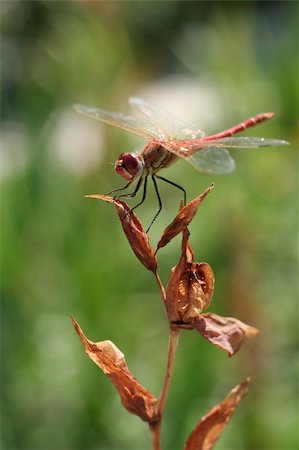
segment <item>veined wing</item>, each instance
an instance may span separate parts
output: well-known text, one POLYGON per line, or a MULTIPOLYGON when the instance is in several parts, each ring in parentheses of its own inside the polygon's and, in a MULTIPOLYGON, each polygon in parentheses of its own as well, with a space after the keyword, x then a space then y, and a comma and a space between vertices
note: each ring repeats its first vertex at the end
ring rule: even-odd
MULTIPOLYGON (((235 168, 235 162, 228 151, 224 146, 232 148, 252 148, 289 145, 288 141, 274 139, 270 139, 255 137, 229 137, 205 142, 209 144, 215 147, 205 146, 199 150, 197 145, 197 151, 190 156, 185 158, 185 159, 199 170, 208 173, 223 173, 223 174, 232 172, 235 168)), ((204 145, 204 138, 201 142, 201 145, 204 145)))
POLYGON ((229 137, 210 140, 207 138, 198 139, 186 141, 175 142, 172 149, 168 149, 182 157, 186 157, 190 156, 204 148, 209 146, 213 147, 240 148, 254 148, 276 146, 281 146, 290 145, 287 141, 275 139, 262 138, 258 137, 229 137))
POLYGON ((235 168, 235 163, 228 150, 223 147, 236 148, 253 148, 275 146, 289 145, 288 141, 274 139, 270 139, 255 137, 228 137, 209 141, 204 138, 182 142, 167 142, 163 144, 169 151, 186 160, 199 170, 203 172, 212 173, 231 173, 235 168))
POLYGON ((223 174, 232 172, 235 168, 235 162, 228 151, 220 146, 216 147, 206 145, 205 147, 202 139, 196 148, 196 152, 189 152, 185 145, 181 145, 177 142, 163 142, 163 146, 169 151, 184 159, 192 165, 198 170, 202 172, 208 173, 223 174))
POLYGON ((112 112, 83 105, 77 104, 72 107, 77 111, 82 114, 98 120, 105 123, 112 125, 125 130, 131 133, 139 136, 148 140, 153 139, 160 139, 160 133, 158 128, 150 121, 145 119, 139 118, 132 116, 126 116, 120 113, 112 112))
POLYGON ((205 147, 200 150, 196 153, 189 157, 184 159, 191 164, 198 170, 202 172, 209 173, 222 174, 231 173, 235 168, 235 162, 228 151, 224 148, 216 147, 205 147))
MULTIPOLYGON (((289 142, 284 140, 272 139, 256 137, 226 137, 228 138, 214 139, 216 140, 206 141, 207 144, 219 147, 240 148, 256 148, 263 147, 282 146, 289 145, 289 142)), ((204 138, 201 143, 204 143, 204 138)))
POLYGON ((198 139, 202 138, 204 134, 200 129, 194 128, 187 125, 171 114, 163 109, 155 105, 145 101, 137 97, 130 97, 129 100, 130 105, 134 107, 141 115, 151 122, 153 126, 159 130, 161 140, 169 140, 167 141, 198 139))

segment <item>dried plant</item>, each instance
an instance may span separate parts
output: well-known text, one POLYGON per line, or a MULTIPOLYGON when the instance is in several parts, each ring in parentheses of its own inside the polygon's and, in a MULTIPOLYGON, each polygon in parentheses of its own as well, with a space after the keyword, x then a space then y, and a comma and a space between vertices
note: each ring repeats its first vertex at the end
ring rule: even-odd
MULTIPOLYGON (((214 275, 211 266, 205 262, 196 262, 189 240, 188 226, 195 216, 201 203, 212 189, 213 184, 200 195, 181 208, 178 214, 169 226, 165 229, 155 251, 153 249, 139 219, 126 203, 106 195, 89 195, 85 197, 98 199, 114 204, 121 222, 125 234, 132 249, 139 260, 155 276, 169 323, 169 345, 166 371, 159 399, 155 397, 135 379, 129 370, 122 352, 111 341, 93 342, 86 338, 78 323, 72 318, 73 324, 85 348, 87 354, 112 382, 119 394, 123 406, 130 412, 138 416, 150 426, 153 450, 161 450, 161 425, 177 347, 181 330, 195 330, 212 344, 224 350, 231 356, 239 350, 245 339, 259 335, 258 330, 232 317, 222 317, 212 312, 202 313, 212 302, 214 287, 214 275), (182 235, 180 262, 171 270, 166 289, 163 285, 157 271, 158 267, 157 252, 171 241, 178 234, 182 235)), ((185 450, 211 450, 234 412, 237 405, 247 393, 250 379, 248 378, 233 388, 221 403, 212 408, 199 422, 186 441, 185 450)))

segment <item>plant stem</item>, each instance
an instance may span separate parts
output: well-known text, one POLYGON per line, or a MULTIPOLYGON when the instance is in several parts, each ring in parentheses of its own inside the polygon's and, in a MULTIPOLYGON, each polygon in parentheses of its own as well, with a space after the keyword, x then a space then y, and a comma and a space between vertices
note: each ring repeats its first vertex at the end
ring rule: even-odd
POLYGON ((157 422, 150 424, 149 425, 150 430, 152 439, 152 446, 153 450, 161 450, 161 421, 157 422))
POLYGON ((162 418, 164 408, 166 401, 169 386, 172 373, 173 365, 175 357, 177 347, 179 339, 180 331, 178 328, 170 328, 169 341, 168 355, 167 366, 162 389, 159 400, 158 407, 158 415, 162 418))
MULTIPOLYGON (((153 450, 161 450, 161 425, 164 408, 166 402, 173 366, 180 333, 180 329, 170 327, 168 354, 166 371, 157 409, 157 415, 159 418, 158 422, 150 423, 149 424, 152 440, 152 446, 153 450)), ((160 281, 162 287, 161 294, 164 289, 159 277, 157 277, 158 285, 160 281)))

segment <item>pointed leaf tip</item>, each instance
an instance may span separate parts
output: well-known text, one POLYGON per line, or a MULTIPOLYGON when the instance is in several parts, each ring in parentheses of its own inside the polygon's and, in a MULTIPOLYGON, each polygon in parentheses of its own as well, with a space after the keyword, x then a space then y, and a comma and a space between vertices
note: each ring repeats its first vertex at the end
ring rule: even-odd
POLYGON ((102 200, 110 203, 114 203, 115 202, 114 198, 108 195, 102 194, 88 194, 83 197, 85 198, 97 199, 102 200))
POLYGON ((190 223, 193 219, 200 205, 207 195, 214 187, 214 182, 210 187, 209 187, 201 194, 197 197, 181 208, 178 214, 175 218, 171 223, 164 231, 162 236, 158 243, 156 253, 161 248, 168 244, 172 239, 185 229, 187 228, 190 223))

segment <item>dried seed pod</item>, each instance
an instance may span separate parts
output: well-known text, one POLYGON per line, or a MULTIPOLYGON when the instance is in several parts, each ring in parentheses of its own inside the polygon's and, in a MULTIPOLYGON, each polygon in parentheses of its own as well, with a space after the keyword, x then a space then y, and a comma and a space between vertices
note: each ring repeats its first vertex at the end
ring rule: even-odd
POLYGON ((192 263, 186 263, 185 270, 182 274, 179 285, 177 303, 177 313, 181 321, 186 324, 193 323, 200 313, 209 306, 213 295, 214 279, 212 268, 207 263, 203 262, 199 263, 194 262, 192 263))
POLYGON ((186 228, 183 233, 181 256, 180 260, 177 266, 172 269, 169 281, 166 290, 166 305, 169 319, 171 323, 176 323, 182 325, 192 325, 202 311, 208 307, 212 299, 214 287, 214 277, 212 269, 207 263, 203 262, 198 263, 194 261, 194 254, 188 240, 188 232, 186 228))
POLYGON ((187 329, 195 329, 207 340, 214 345, 226 351, 229 356, 233 356, 240 348, 246 339, 259 335, 259 330, 244 323, 237 319, 230 317, 222 317, 213 313, 202 313, 210 304, 213 296, 214 288, 214 276, 212 268, 205 262, 198 263, 194 261, 194 254, 192 249, 188 240, 189 234, 186 228, 183 233, 181 256, 179 263, 172 270, 166 289, 166 298, 165 303, 169 321, 173 325, 187 329))

